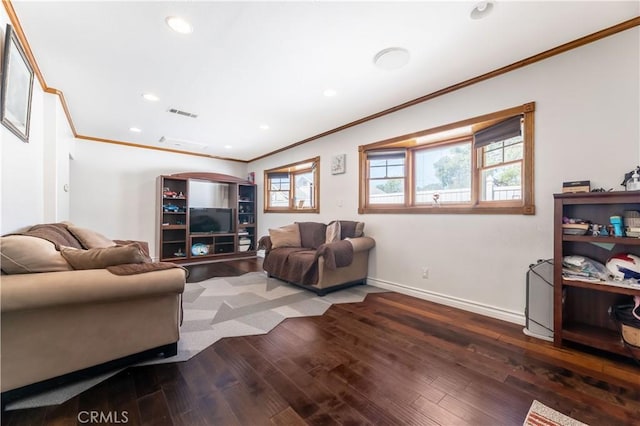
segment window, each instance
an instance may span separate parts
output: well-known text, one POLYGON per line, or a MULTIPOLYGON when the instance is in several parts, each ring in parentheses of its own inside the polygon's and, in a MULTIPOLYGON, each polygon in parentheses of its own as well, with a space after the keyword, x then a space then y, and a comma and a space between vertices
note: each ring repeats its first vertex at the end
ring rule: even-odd
POLYGON ((404 204, 405 164, 405 156, 404 152, 383 151, 375 151, 368 154, 369 166, 369 199, 372 204, 404 204))
POLYGON ((319 212, 319 156, 311 159, 264 171, 265 193, 265 212, 319 212))
POLYGON ((424 131, 360 147, 361 157, 360 178, 360 213, 494 213, 533 214, 533 121, 534 103, 525 105, 424 131))

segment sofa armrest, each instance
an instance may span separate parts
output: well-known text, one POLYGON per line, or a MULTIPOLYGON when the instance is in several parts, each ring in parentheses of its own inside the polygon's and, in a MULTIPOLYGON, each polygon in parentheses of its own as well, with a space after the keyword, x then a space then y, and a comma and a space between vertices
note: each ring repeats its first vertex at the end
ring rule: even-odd
POLYGON ((185 272, 181 267, 132 275, 115 275, 104 269, 82 270, 25 274, 3 275, 0 290, 0 310, 3 312, 42 308, 52 306, 84 304, 95 302, 102 303, 127 299, 151 297, 169 293, 181 294, 184 290, 185 280, 185 272))
POLYGON ((271 251, 272 243, 270 236, 267 235, 260 238, 258 242, 258 250, 264 249, 267 252, 271 251))
POLYGON ((358 252, 367 251, 371 249, 375 246, 375 240, 370 237, 362 236, 364 237, 346 238, 353 246, 354 252, 358 252))

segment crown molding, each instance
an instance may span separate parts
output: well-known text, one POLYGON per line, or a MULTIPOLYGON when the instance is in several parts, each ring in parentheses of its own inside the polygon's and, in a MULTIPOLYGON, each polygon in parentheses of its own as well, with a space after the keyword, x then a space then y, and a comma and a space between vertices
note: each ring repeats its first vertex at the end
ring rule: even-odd
POLYGON ((498 76, 549 58, 635 27, 640 25, 640 17, 636 17, 631 19, 556 47, 497 69, 414 99, 390 108, 305 139, 249 160, 251 162, 259 160, 321 138, 367 122, 441 96, 498 76))
POLYGON ((146 145, 82 135, 78 134, 62 91, 48 86, 34 56, 12 4, 12 0, 1 0, 6 11, 38 80, 44 92, 57 95, 60 100, 69 124, 75 138, 92 141, 122 145, 133 147, 163 151, 216 159, 248 163, 262 159, 324 137, 424 102, 515 70, 549 58, 635 27, 640 25, 640 17, 636 17, 529 57, 473 78, 469 79, 398 105, 310 137, 249 160, 234 159, 146 145))

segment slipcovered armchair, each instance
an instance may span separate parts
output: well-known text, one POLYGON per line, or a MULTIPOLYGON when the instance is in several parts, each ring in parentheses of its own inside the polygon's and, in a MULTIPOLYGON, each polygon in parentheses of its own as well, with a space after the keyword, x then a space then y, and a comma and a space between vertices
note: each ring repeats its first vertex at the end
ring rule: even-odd
POLYGON ((265 249, 263 268, 270 277, 276 278, 312 291, 321 296, 329 292, 352 286, 366 283, 369 253, 375 245, 375 241, 371 238, 363 235, 364 222, 351 221, 334 221, 327 225, 317 222, 299 222, 279 228, 269 230, 269 235, 260 238, 258 249, 265 249))

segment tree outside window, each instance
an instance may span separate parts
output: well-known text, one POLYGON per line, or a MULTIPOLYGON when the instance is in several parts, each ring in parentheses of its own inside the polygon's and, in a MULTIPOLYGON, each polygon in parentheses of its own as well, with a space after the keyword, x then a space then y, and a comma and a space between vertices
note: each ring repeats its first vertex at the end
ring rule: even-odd
POLYGON ((533 199, 533 126, 534 102, 524 105, 404 136, 360 147, 361 157, 360 213, 488 213, 533 214, 535 210, 533 199))

